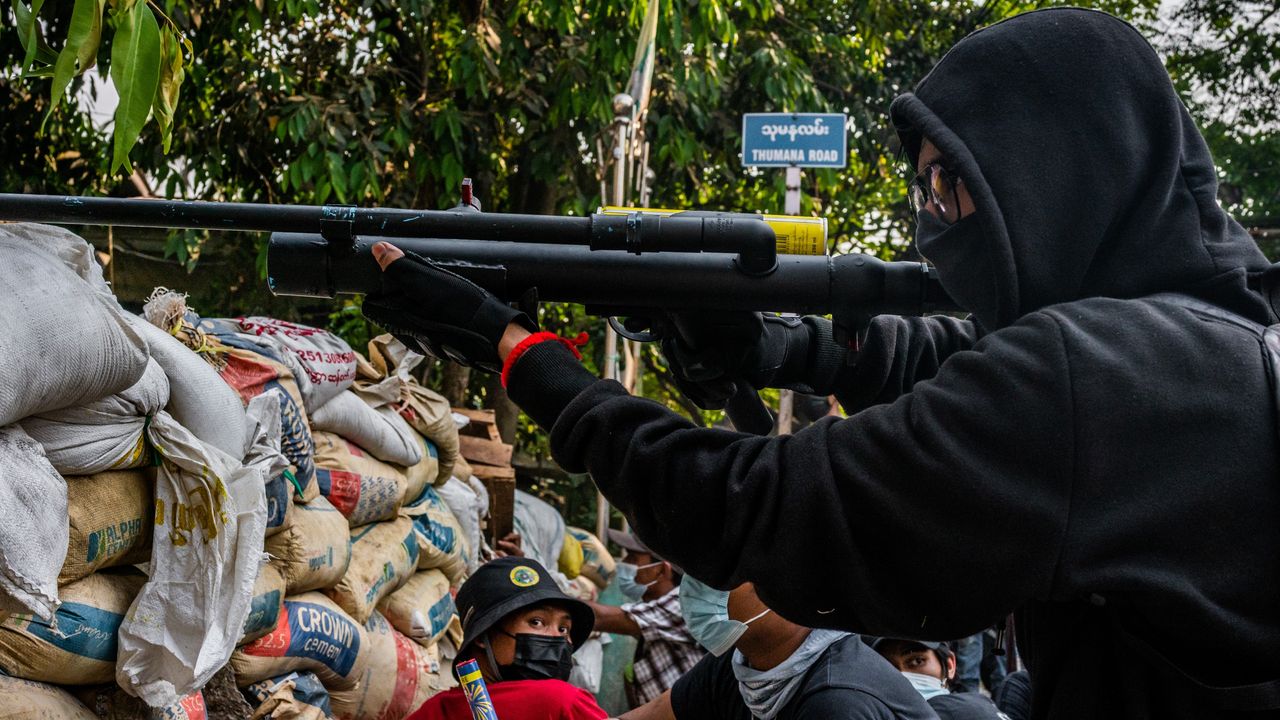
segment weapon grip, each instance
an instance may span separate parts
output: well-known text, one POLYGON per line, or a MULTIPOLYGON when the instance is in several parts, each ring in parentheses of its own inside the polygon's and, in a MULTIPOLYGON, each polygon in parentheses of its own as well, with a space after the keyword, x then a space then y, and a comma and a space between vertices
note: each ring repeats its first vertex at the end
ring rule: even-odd
POLYGON ((756 390, 745 382, 737 381, 735 392, 727 401, 724 409, 736 429, 742 432, 758 435, 768 435, 773 429, 775 422, 773 416, 758 395, 756 390))

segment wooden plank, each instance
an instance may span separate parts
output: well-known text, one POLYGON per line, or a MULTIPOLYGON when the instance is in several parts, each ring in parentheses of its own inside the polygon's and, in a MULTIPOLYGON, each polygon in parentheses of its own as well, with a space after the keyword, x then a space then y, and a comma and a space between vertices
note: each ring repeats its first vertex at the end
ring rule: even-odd
POLYGON ((468 418, 473 421, 495 423, 495 411, 492 409, 482 409, 478 410, 466 408, 453 407, 452 411, 468 418))
POLYGON ((490 534, 489 541, 491 545, 496 546, 497 541, 512 532, 514 527, 515 483, 514 478, 485 478, 477 473, 476 477, 481 479, 489 494, 489 503, 490 515, 488 529, 490 534))
POLYGON ((470 436, 459 435, 459 448, 462 456, 472 463, 478 463, 497 466, 510 466, 514 446, 497 441, 470 436))
POLYGON ((496 425, 495 412, 491 409, 476 410, 464 408, 452 408, 453 411, 468 418, 470 422, 465 426, 459 429, 459 435, 483 438, 494 441, 500 441, 501 437, 496 425))
POLYGON ((471 464, 472 475, 482 480, 491 479, 514 479, 516 470, 512 467, 506 466, 497 466, 478 464, 471 464))

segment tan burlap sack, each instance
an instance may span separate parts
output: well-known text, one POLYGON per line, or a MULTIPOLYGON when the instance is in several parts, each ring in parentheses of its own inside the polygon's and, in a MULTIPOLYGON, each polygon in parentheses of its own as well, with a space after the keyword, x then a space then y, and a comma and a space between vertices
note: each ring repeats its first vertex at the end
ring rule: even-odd
POLYGON ((9 675, 36 681, 67 685, 99 684, 115 681, 117 633, 127 611, 146 579, 139 574, 103 572, 91 575, 60 589, 62 603, 55 616, 56 631, 47 623, 28 615, 10 615, 0 625, 0 670, 9 675))
MULTIPOLYGON (((371 659, 371 642, 364 628, 321 593, 311 592, 286 599, 276 627, 272 632, 236 650, 231 660, 238 684, 242 687, 294 671, 313 671, 329 689, 354 689, 364 678, 371 659)), ((386 673, 386 667, 378 667, 379 671, 386 673)))
POLYGON ((426 487, 436 485, 439 477, 439 451, 431 441, 415 432, 416 439, 423 447, 422 460, 416 464, 406 468, 407 487, 406 492, 406 501, 411 498, 417 498, 426 487))
POLYGON ((432 646, 448 631, 453 620, 457 619, 457 611, 449 580, 439 569, 422 570, 413 575, 404 585, 381 601, 377 610, 401 633, 424 646, 432 646))
POLYGON ((567 533, 577 540, 581 546, 583 554, 583 562, 579 573, 591 580, 597 587, 602 589, 608 586, 616 574, 616 562, 605 546, 596 535, 586 530, 571 526, 567 528, 567 533))
POLYGON ((331 691, 331 700, 334 717, 338 720, 382 720, 386 718, 404 718, 443 687, 438 658, 394 629, 380 614, 374 612, 365 628, 370 644, 370 661, 358 685, 352 689, 331 691))
POLYGON ((244 689, 244 693, 256 707, 250 720, 326 720, 332 716, 328 690, 323 685, 315 674, 310 672, 293 672, 256 683, 244 689))
POLYGON ((351 561, 345 575, 327 594, 349 614, 359 622, 367 622, 380 600, 396 590, 415 572, 419 550, 413 521, 407 517, 400 517, 392 521, 369 524, 351 531, 351 561))
POLYGON ((146 469, 106 472, 85 476, 67 477, 69 528, 68 553, 58 579, 59 585, 65 585, 85 577, 101 568, 142 563, 149 559, 152 545, 151 535, 153 526, 155 469, 146 469))
POLYGON ((321 495, 312 502, 295 506, 291 525, 284 530, 266 539, 265 550, 271 557, 271 563, 283 577, 290 595, 310 590, 331 587, 345 574, 351 558, 348 521, 321 495))
POLYGON ((345 516, 352 527, 394 518, 404 500, 408 483, 403 468, 385 463, 374 458, 357 445, 335 434, 317 431, 314 436, 316 473, 321 493, 345 516))
POLYGON ((243 636, 237 645, 244 645, 270 632, 276 627, 287 591, 285 580, 279 571, 268 563, 260 566, 257 580, 254 586, 249 614, 243 626, 243 636))
POLYGON ((0 675, 0 720, 97 720, 97 716, 64 689, 51 685, 0 675))
POLYGON ((419 549, 418 564, 419 569, 430 569, 437 568, 444 572, 454 586, 460 585, 467 575, 467 544, 462 528, 448 506, 433 487, 427 487, 415 501, 403 508, 402 514, 413 519, 417 533, 419 549))

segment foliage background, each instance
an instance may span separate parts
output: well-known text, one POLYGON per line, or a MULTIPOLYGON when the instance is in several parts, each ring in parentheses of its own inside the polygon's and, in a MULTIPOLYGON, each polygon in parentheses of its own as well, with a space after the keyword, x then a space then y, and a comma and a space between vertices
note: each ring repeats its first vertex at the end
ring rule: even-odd
MULTIPOLYGON (((128 195, 148 186, 160 196, 279 203, 342 203, 429 208, 452 206, 462 176, 473 177, 488 211, 585 214, 601 204, 597 140, 612 122, 611 98, 626 82, 645 5, 644 0, 250 0, 154 0, 191 45, 167 154, 156 122, 147 124, 130 156, 136 175, 110 174, 110 132, 89 113, 111 67, 112 21, 109 13, 95 68, 72 82, 66 99, 40 128, 51 102, 49 80, 21 76, 22 49, 9 5, 0 32, 0 188, 7 192, 128 195)), ((1050 2, 982 2, 663 0, 649 119, 654 206, 778 212, 784 195, 782 173, 743 170, 738 155, 741 111, 847 111, 852 122, 848 168, 806 172, 802 213, 828 216, 833 252, 861 250, 892 259, 912 254, 903 167, 885 113, 892 97, 913 85, 952 44, 974 28, 1050 2)), ((1091 4, 1132 20, 1152 38, 1211 143, 1223 177, 1221 201, 1250 227, 1272 258, 1280 241, 1280 47, 1274 2, 1132 0, 1091 4)), ((264 236, 180 233, 84 230, 109 253, 121 298, 136 305, 155 283, 190 291, 194 308, 208 316, 263 313, 334 328, 359 348, 376 330, 360 317, 357 302, 321 303, 272 298, 262 283, 264 236)), ((546 462, 545 438, 525 420, 516 420, 496 383, 436 365, 429 378, 467 406, 497 406, 527 463, 546 462)), ((590 524, 593 501, 589 482, 551 470, 538 480, 541 491, 560 496, 571 522, 590 524)), ((679 401, 657 352, 644 350, 643 393, 709 424, 719 419, 679 401)), ((600 367, 603 325, 574 306, 545 306, 543 325, 591 331, 587 366, 600 367)), ((71 20, 73 1, 49 0, 39 14, 44 35, 57 51, 71 20)))

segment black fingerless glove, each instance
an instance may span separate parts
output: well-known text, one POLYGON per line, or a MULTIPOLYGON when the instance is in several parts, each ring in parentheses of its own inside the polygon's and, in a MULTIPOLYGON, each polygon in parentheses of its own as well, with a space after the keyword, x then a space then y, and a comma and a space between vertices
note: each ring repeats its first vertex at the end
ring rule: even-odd
POLYGON ((404 257, 393 262, 382 272, 382 289, 366 297, 361 310, 367 318, 390 332, 408 347, 428 355, 491 372, 500 372, 502 364, 496 349, 508 325, 514 321, 532 332, 538 331, 537 325, 524 313, 509 306, 481 287, 431 261, 408 252, 404 257))

